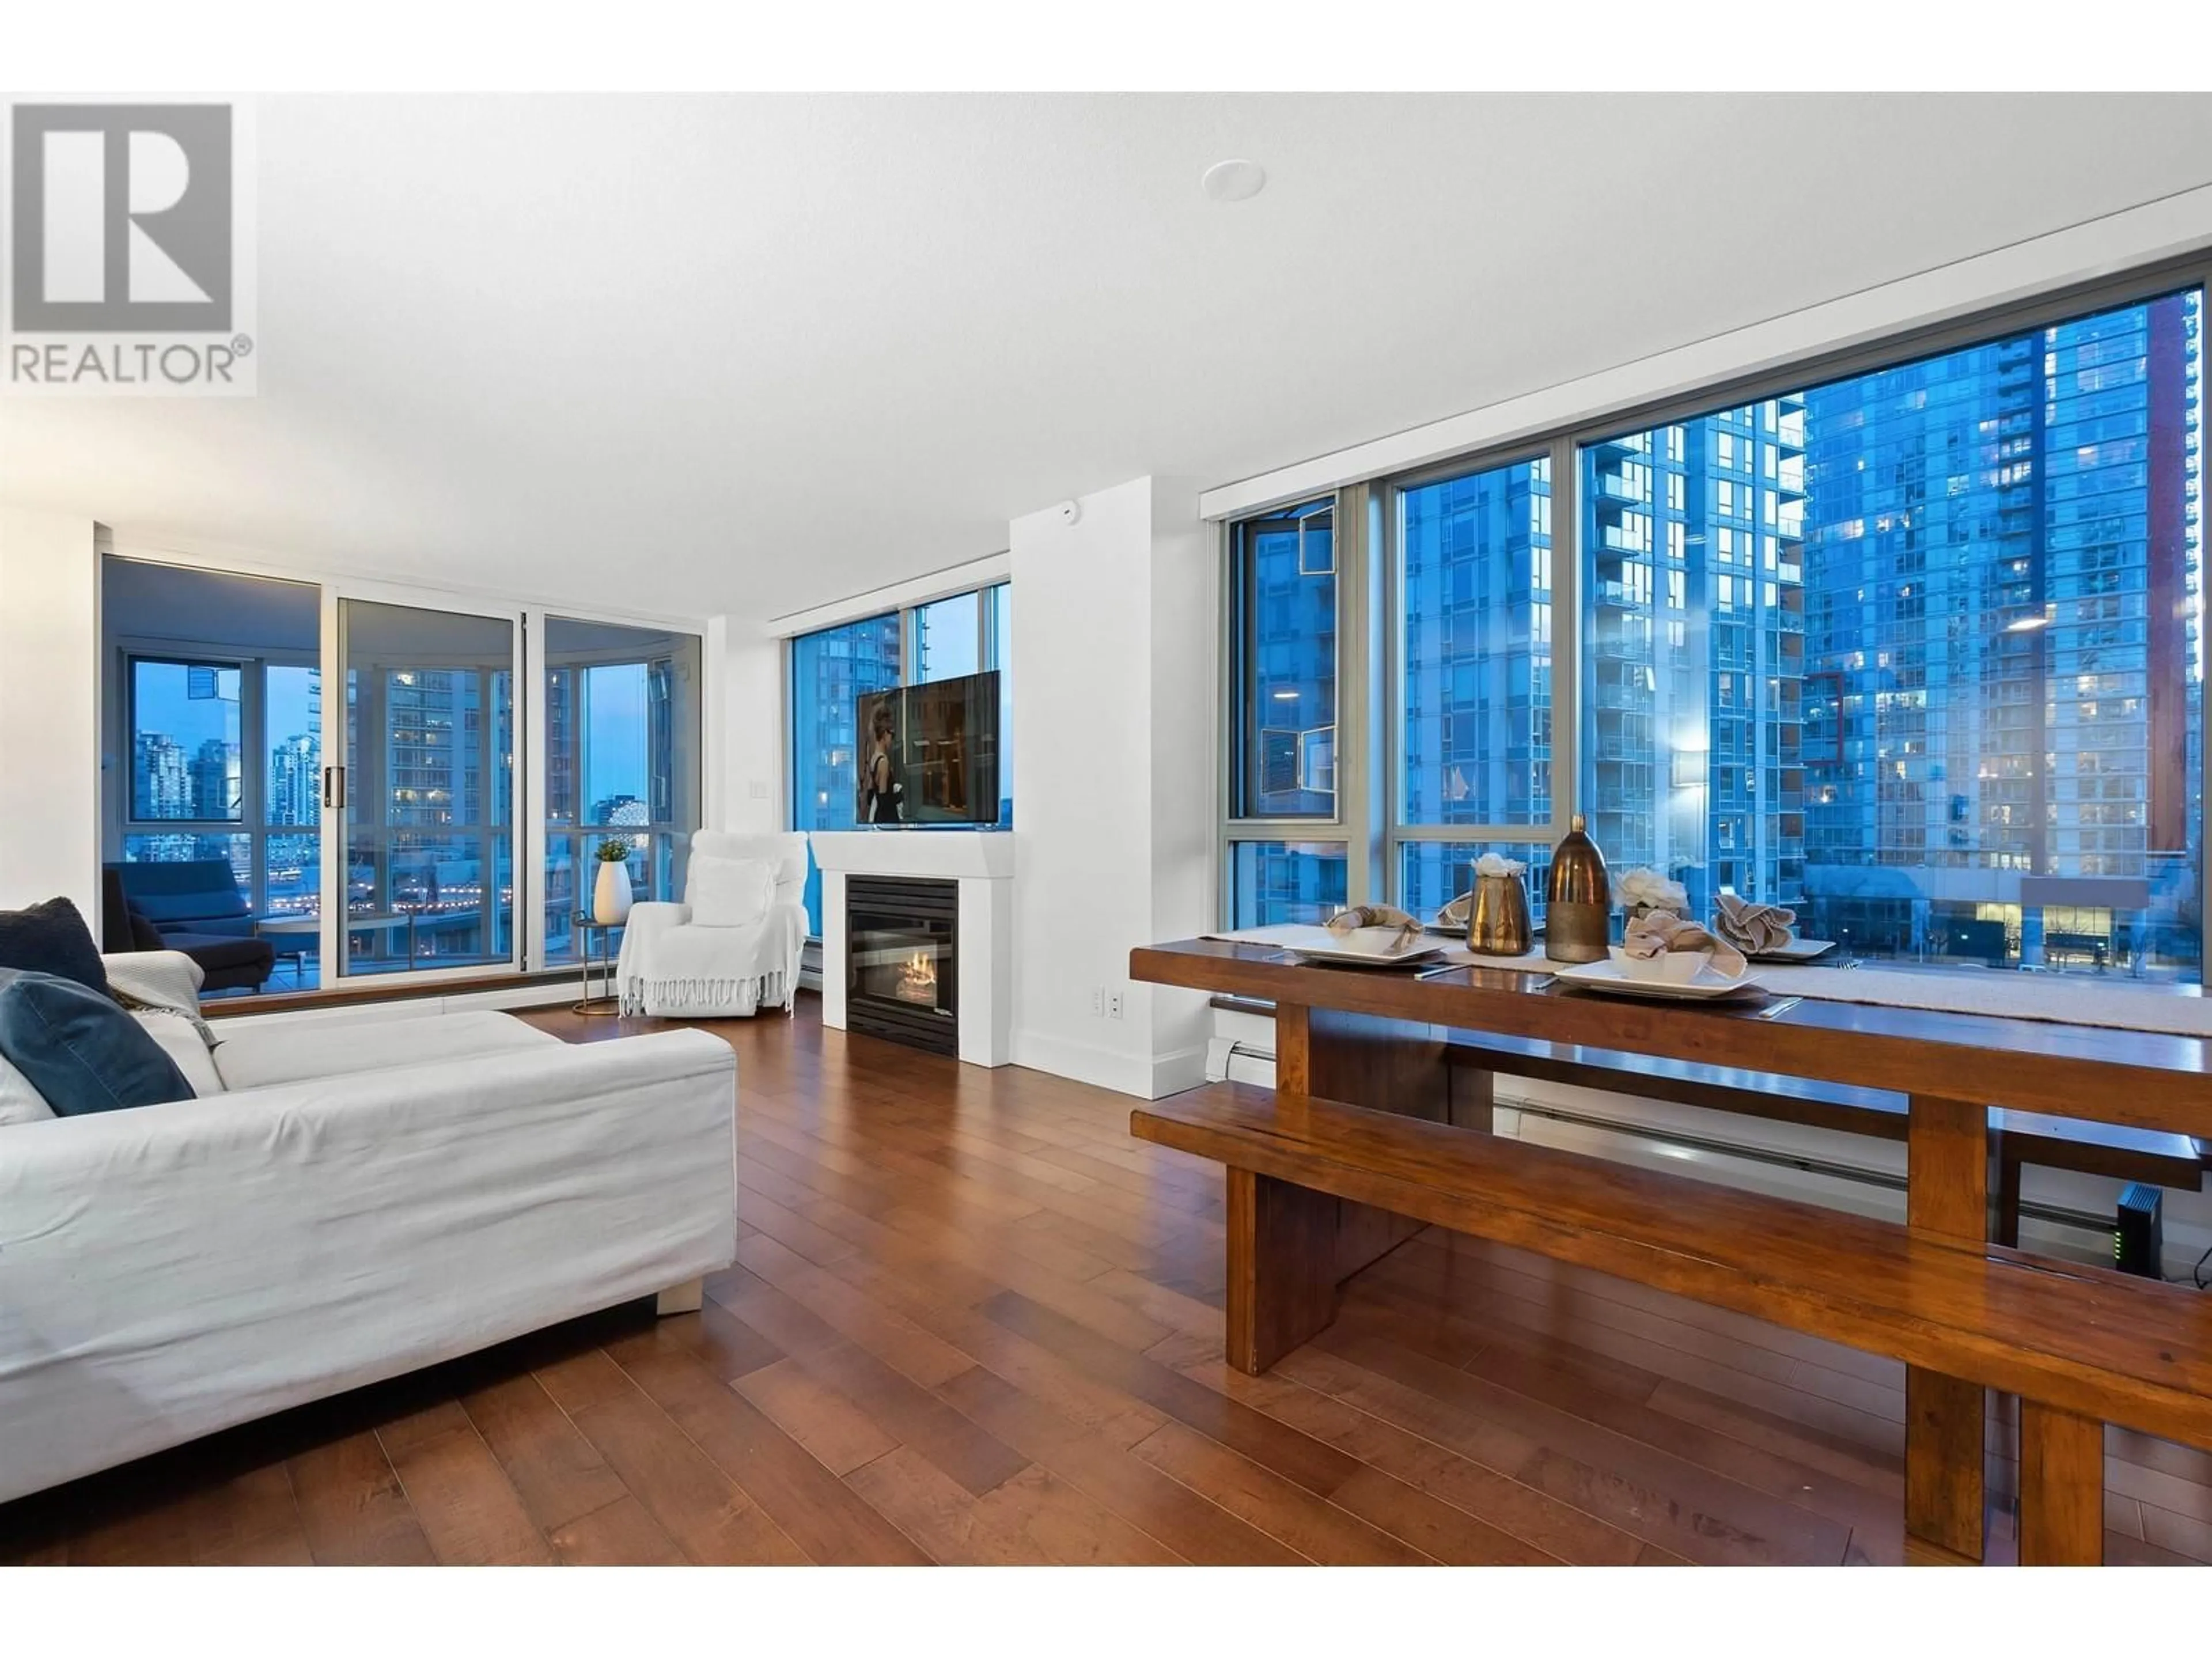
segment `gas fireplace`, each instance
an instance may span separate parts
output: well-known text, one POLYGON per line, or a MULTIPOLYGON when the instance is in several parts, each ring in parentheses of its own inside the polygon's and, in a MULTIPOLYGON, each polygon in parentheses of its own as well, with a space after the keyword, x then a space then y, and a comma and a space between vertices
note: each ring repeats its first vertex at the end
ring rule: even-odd
POLYGON ((854 876, 846 881, 848 1029, 935 1052, 958 1053, 957 988, 958 890, 957 881, 854 876))

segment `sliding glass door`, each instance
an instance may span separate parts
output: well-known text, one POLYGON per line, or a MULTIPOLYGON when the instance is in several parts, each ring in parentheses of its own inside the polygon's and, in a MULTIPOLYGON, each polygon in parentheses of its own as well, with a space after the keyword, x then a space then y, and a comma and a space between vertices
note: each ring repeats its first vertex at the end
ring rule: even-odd
POLYGON ((277 579, 119 554, 102 560, 102 851, 125 911, 133 908, 226 951, 224 994, 301 994, 403 976, 447 979, 576 964, 599 849, 620 842, 638 900, 681 898, 691 838, 703 822, 705 666, 700 633, 662 623, 597 619, 395 586, 277 579))
POLYGON ((338 694, 324 696, 324 754, 338 758, 323 775, 326 842, 337 841, 343 855, 325 860, 322 939, 325 982, 384 974, 455 975, 522 964, 516 924, 517 820, 515 794, 521 618, 520 611, 442 609, 398 603, 342 588, 331 590, 325 605, 326 659, 339 664, 338 694))

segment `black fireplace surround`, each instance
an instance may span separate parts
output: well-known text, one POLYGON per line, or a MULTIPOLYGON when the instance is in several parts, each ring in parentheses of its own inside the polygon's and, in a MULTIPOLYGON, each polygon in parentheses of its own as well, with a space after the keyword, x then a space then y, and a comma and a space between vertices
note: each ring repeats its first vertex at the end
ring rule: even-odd
POLYGON ((956 881, 853 876, 846 883, 847 1029, 933 1052, 957 1055, 958 1045, 957 989, 958 887, 956 881))

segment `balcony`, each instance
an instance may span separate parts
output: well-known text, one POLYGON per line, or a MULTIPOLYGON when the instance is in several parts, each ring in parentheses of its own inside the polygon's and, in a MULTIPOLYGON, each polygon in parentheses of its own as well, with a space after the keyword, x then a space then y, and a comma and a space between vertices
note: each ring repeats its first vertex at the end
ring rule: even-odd
POLYGON ((1654 696, 1650 687, 1622 684, 1601 684, 1595 688, 1595 707, 1603 709, 1648 713, 1653 706, 1654 696))
POLYGON ((1650 501, 1649 475, 1642 481, 1632 480, 1615 472, 1599 471, 1589 475, 1587 486, 1589 497, 1594 502, 1641 506, 1650 501))
POLYGON ((1591 603, 1601 608, 1621 611, 1635 611, 1647 609, 1650 603, 1649 593, 1621 580, 1600 578, 1593 581, 1589 597, 1591 603))

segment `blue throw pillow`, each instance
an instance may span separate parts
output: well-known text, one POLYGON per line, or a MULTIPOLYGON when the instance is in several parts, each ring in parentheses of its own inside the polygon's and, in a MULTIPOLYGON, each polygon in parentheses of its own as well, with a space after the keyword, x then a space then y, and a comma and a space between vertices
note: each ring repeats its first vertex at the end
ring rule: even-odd
POLYGON ((0 1051, 61 1117, 195 1098, 188 1081, 154 1037, 107 995, 54 975, 0 969, 0 1051))
POLYGON ((97 945, 83 918, 68 897, 58 897, 19 911, 0 911, 0 968, 58 975, 104 993, 107 982, 97 945))

